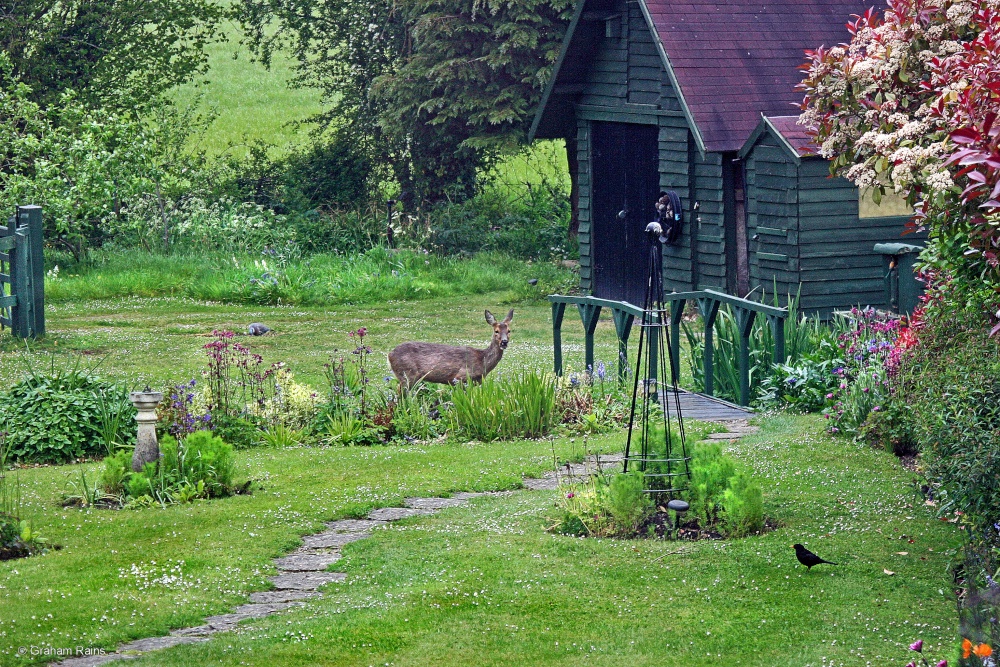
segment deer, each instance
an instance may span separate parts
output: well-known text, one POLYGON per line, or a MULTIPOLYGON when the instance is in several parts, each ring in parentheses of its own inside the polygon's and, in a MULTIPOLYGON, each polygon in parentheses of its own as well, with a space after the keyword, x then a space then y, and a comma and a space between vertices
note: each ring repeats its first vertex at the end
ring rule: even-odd
POLYGON ((510 326, 514 312, 512 308, 504 320, 498 322, 489 310, 485 311, 485 321, 493 327, 492 343, 485 349, 423 342, 406 342, 393 349, 388 356, 390 366, 401 386, 408 389, 420 381, 442 384, 453 384, 469 382, 479 383, 498 365, 509 343, 511 330, 510 326))

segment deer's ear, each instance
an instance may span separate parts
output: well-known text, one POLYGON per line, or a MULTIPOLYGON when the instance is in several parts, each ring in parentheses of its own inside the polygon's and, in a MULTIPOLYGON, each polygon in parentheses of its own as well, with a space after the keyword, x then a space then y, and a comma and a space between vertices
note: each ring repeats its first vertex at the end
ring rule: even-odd
POLYGON ((485 310, 485 318, 488 324, 493 325, 497 324, 494 316, 489 310, 485 310))
POLYGON ((514 310, 510 309, 504 321, 505 322, 509 324, 512 320, 514 314, 514 310))

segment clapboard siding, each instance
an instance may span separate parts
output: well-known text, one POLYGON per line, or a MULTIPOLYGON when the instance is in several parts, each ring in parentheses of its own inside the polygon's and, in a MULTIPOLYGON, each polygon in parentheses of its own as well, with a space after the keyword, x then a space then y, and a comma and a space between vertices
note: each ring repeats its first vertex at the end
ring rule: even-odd
POLYGON ((798 172, 794 157, 771 135, 765 134, 758 141, 746 159, 747 219, 749 242, 750 286, 770 299, 776 294, 781 303, 797 292, 799 283, 798 226, 797 196, 798 192, 798 172))
POLYGON ((590 204, 592 177, 590 149, 590 122, 585 120, 577 120, 577 143, 579 207, 579 237, 581 241, 579 250, 580 260, 580 287, 585 292, 589 292, 592 288, 592 270, 590 238, 591 218, 590 204), (586 243, 582 242, 585 236, 586 243))

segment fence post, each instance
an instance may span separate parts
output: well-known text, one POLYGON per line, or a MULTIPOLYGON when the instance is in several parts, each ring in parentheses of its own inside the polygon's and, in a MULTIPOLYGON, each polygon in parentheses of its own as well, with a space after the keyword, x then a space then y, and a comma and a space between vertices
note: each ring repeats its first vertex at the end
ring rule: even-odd
POLYGON ((14 247, 12 251, 10 268, 11 276, 12 292, 17 296, 17 302, 12 311, 12 333, 19 338, 29 338, 31 329, 33 303, 29 293, 30 276, 29 269, 28 239, 26 231, 16 230, 14 234, 14 247))
POLYGON ((774 343, 773 362, 776 364, 782 364, 786 362, 785 351, 785 318, 780 316, 772 315, 768 315, 768 319, 771 327, 774 343))
POLYGON ((578 308, 585 331, 585 362, 588 372, 592 372, 594 361, 594 335, 601 311, 601 306, 588 303, 580 303, 578 308))
POLYGON ((635 317, 634 315, 623 310, 613 309, 612 313, 619 341, 619 351, 618 378, 619 384, 624 384, 627 378, 628 360, 627 346, 630 333, 635 317))
POLYGON ((756 311, 746 308, 733 306, 734 317, 740 336, 739 366, 740 378, 740 405, 745 406, 749 405, 750 399, 749 364, 749 341, 756 315, 756 311))
POLYGON ((672 383, 679 384, 679 379, 680 357, 679 353, 680 343, 680 324, 686 304, 686 300, 680 299, 671 302, 670 341, 670 351, 673 364, 672 369, 672 383))
POLYGON ((561 377, 563 373, 562 362, 561 330, 566 304, 561 302, 552 302, 552 309, 553 334, 554 350, 554 371, 557 377, 561 377))
POLYGON ((709 396, 713 396, 714 388, 714 345, 713 336, 714 326, 721 303, 717 299, 710 297, 698 297, 698 307, 704 321, 704 360, 703 364, 704 378, 704 393, 709 396))
POLYGON ((27 227, 28 253, 27 251, 29 292, 25 293, 25 298, 31 302, 32 317, 29 323, 32 337, 45 336, 44 283, 43 227, 42 208, 38 206, 23 206, 18 208, 18 215, 19 225, 27 227))

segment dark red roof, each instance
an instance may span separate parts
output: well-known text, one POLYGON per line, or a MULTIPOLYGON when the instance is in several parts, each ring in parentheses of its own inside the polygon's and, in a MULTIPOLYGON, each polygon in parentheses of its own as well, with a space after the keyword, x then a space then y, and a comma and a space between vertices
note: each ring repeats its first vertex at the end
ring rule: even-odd
POLYGON ((767 120, 771 125, 801 157, 818 155, 819 150, 812 138, 798 122, 798 116, 780 116, 776 117, 768 117, 767 120))
POLYGON ((846 25, 852 14, 861 14, 877 2, 869 0, 644 0, 707 151, 718 152, 738 150, 759 122, 762 113, 767 116, 788 116, 802 100, 802 92, 795 89, 804 74, 796 68, 805 61, 804 50, 850 41, 846 25))

